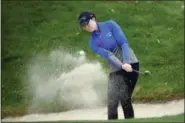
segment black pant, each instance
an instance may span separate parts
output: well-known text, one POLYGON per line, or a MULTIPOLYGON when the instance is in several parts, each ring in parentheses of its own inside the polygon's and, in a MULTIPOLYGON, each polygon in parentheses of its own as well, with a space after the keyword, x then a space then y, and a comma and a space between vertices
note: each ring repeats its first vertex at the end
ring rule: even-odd
MULTIPOLYGON (((114 72, 109 74, 108 91, 108 118, 109 120, 114 119, 118 119, 118 113, 117 108, 118 110, 118 106, 119 100, 121 103, 121 107, 122 105, 123 112, 125 119, 130 118, 134 118, 134 112, 131 100, 131 97, 137 81, 138 79, 138 73, 134 72, 127 72, 123 70, 119 70, 121 71, 114 72)), ((133 63, 135 64, 131 64, 132 68, 139 71, 139 63, 133 63)))

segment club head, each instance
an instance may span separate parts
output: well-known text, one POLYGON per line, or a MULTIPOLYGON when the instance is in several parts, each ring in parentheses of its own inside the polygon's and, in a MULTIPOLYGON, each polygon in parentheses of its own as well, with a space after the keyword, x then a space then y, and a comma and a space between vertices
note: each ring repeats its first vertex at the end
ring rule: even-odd
POLYGON ((145 72, 144 70, 144 75, 149 76, 151 75, 151 72, 147 70, 145 72))

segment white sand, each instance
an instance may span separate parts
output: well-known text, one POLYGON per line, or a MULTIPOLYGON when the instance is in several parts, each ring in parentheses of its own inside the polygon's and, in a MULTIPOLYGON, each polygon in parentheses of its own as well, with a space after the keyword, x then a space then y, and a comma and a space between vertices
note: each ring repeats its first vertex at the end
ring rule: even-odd
MULTIPOLYGON (((58 113, 40 114, 36 114, 26 115, 22 117, 7 118, 2 120, 3 121, 44 121, 49 121, 68 120, 106 120, 107 118, 107 108, 105 107, 101 108, 93 109, 84 109, 74 110, 63 112, 58 113)), ((135 117, 138 118, 154 117, 158 117, 170 115, 174 115, 182 113, 184 113, 184 99, 182 100, 168 102, 161 104, 135 104, 133 105, 135 110, 135 117)), ((118 111, 119 113, 119 119, 124 119, 124 118, 121 107, 120 106, 118 111)))

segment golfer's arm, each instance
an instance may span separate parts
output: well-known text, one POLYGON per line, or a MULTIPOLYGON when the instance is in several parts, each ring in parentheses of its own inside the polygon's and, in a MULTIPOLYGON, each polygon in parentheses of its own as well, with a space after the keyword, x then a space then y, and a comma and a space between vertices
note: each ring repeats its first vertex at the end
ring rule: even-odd
POLYGON ((108 61, 114 65, 118 68, 122 68, 122 62, 111 52, 105 49, 100 47, 95 46, 90 48, 92 49, 92 50, 98 54, 103 57, 108 61))
POLYGON ((122 52, 125 64, 126 63, 130 63, 129 49, 129 45, 127 39, 122 31, 120 26, 114 21, 111 20, 110 23, 114 37, 115 37, 118 43, 121 47, 122 48, 122 52))

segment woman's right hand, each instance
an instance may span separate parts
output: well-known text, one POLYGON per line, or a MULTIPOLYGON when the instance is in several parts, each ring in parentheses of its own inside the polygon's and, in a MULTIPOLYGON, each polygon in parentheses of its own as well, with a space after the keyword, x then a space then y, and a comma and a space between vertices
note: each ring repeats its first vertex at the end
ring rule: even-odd
POLYGON ((129 64, 125 63, 122 65, 122 69, 123 69, 127 72, 132 72, 132 66, 129 64))

